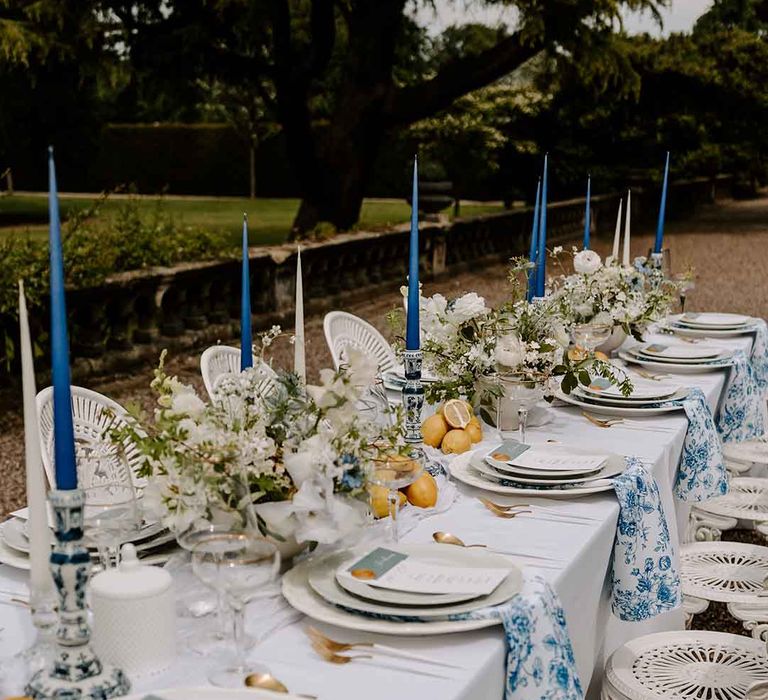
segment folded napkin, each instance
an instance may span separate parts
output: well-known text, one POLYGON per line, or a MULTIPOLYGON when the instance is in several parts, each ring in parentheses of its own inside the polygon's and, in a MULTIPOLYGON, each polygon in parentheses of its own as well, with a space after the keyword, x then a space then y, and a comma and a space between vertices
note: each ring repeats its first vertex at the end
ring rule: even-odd
POLYGON ((716 423, 718 431, 723 442, 741 442, 763 436, 765 432, 766 408, 763 392, 758 382, 754 364, 749 362, 744 351, 740 350, 734 354, 728 379, 716 423))
POLYGON ((620 510, 614 546, 612 573, 612 610, 615 615, 625 621, 637 621, 646 620, 679 606, 681 602, 680 577, 675 567, 676 559, 656 481, 637 458, 629 456, 627 469, 613 480, 614 488, 619 502, 620 510))
POLYGON ((694 387, 683 401, 667 402, 681 405, 685 410, 689 423, 683 446, 682 456, 678 469, 674 490, 677 497, 685 501, 699 502, 714 497, 726 494, 728 490, 728 480, 722 450, 722 444, 713 420, 711 412, 701 389, 694 387))
POLYGON ((752 350, 751 361, 757 383, 760 388, 765 391, 768 387, 768 325, 764 319, 756 319, 756 336, 752 350))
MULTIPOLYGON (((503 624, 507 649, 506 667, 505 700, 583 700, 584 694, 578 675, 571 641, 568 633, 564 612, 556 594, 545 580, 523 570, 523 587, 520 593, 503 604, 466 613, 448 616, 450 620, 474 620, 498 618, 503 624)), ((425 621, 415 616, 387 615, 376 614, 372 617, 408 622, 425 621)), ((358 611, 343 608, 355 614, 365 614, 358 611)))

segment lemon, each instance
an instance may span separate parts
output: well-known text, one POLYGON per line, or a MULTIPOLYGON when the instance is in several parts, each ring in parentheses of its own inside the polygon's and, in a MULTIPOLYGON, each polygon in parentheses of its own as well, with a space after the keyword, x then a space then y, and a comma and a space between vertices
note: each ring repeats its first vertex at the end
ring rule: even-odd
POLYGON ((588 355, 587 351, 580 347, 576 346, 569 349, 567 353, 570 360, 576 362, 580 362, 586 359, 588 355))
MULTIPOLYGON (((389 516, 389 504, 388 497, 389 489, 383 486, 375 485, 370 485, 368 489, 370 497, 370 506, 375 518, 383 518, 389 516)), ((398 491, 398 507, 402 507, 406 502, 406 495, 398 491)))
POLYGON ((472 443, 478 443, 482 441, 483 437, 482 427, 479 420, 476 416, 473 416, 470 421, 465 430, 469 435, 472 443))
POLYGON ((404 492, 408 502, 417 507, 424 508, 428 508, 432 507, 436 504, 438 495, 438 490, 436 482, 432 475, 427 472, 425 472, 412 484, 405 488, 404 492))
POLYGON ((466 452, 471 448, 472 442, 470 435, 466 430, 460 429, 453 429, 448 432, 444 438, 442 444, 442 451, 446 454, 458 454, 466 452))
POLYGON ((472 417, 471 407, 465 401, 458 399, 451 399, 444 404, 443 411, 443 415, 449 427, 456 429, 463 429, 468 425, 472 417))
POLYGON ((607 362, 609 361, 609 356, 604 353, 600 351, 595 351, 594 354, 595 358, 602 361, 607 362))
POLYGON ((445 435, 448 431, 448 426, 444 418, 441 414, 434 414, 426 419, 423 423, 421 429, 424 443, 435 448, 439 447, 445 435))

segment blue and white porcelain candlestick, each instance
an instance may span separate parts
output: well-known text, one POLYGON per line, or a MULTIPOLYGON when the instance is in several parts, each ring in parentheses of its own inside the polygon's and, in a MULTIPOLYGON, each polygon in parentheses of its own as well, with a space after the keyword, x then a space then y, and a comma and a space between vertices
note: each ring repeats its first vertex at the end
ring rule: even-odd
POLYGON ((49 497, 54 512, 56 541, 51 554, 51 569, 59 597, 59 625, 57 635, 58 651, 51 665, 34 674, 25 689, 26 695, 36 700, 66 698, 102 700, 126 695, 130 689, 130 682, 121 670, 100 661, 90 646, 90 629, 88 623, 85 597, 91 566, 89 550, 82 544, 85 494, 81 489, 51 490, 49 497))
POLYGON ((421 419, 424 400, 424 391, 422 383, 422 353, 421 349, 411 350, 405 349, 404 354, 404 360, 405 384, 402 390, 403 403, 405 410, 405 420, 406 428, 405 441, 410 444, 422 444, 421 419))

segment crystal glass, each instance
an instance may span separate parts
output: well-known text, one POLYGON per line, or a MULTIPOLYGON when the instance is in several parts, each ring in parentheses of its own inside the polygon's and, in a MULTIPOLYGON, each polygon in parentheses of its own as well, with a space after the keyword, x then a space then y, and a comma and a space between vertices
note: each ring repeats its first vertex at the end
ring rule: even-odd
POLYGON ((381 377, 378 377, 374 383, 369 387, 366 390, 358 401, 356 407, 362 419, 380 426, 387 427, 391 425, 392 421, 392 416, 389 411, 389 401, 381 377))
POLYGON ((220 592, 232 612, 235 654, 232 662, 224 668, 216 668, 207 677, 213 685, 224 687, 242 687, 247 674, 269 672, 265 667, 247 663, 244 624, 245 608, 249 602, 265 594, 270 584, 277 576, 280 566, 280 555, 275 545, 260 538, 252 533, 240 530, 222 530, 198 539, 192 553, 192 565, 195 575, 204 583, 220 592))
POLYGON ((687 296, 689 292, 695 289, 695 282, 689 273, 676 273, 674 279, 677 284, 681 310, 681 314, 685 314, 685 308, 687 296))
POLYGON ((510 414, 516 410, 518 421, 519 441, 524 444, 526 440, 526 429, 529 410, 543 398, 544 392, 543 382, 518 374, 498 375, 499 385, 503 394, 497 398, 496 409, 496 424, 499 430, 503 430, 503 426, 508 424, 510 414))
POLYGON ((118 564, 120 545, 134 538, 140 531, 143 519, 140 505, 130 478, 130 474, 126 474, 126 479, 119 481, 114 481, 93 485, 84 489, 85 496, 84 519, 84 535, 87 544, 97 548, 101 565, 105 569, 118 564))
POLYGON ((611 336, 613 328, 610 324, 604 324, 586 323, 584 324, 576 324, 571 329, 571 340, 577 346, 589 352, 593 352, 611 336))
POLYGON ((426 458, 423 449, 412 447, 405 454, 379 458, 372 461, 368 477, 368 481, 373 484, 385 487, 388 491, 388 500, 390 517, 389 532, 389 538, 392 543, 397 543, 399 539, 398 522, 399 490, 415 482, 424 473, 426 458))

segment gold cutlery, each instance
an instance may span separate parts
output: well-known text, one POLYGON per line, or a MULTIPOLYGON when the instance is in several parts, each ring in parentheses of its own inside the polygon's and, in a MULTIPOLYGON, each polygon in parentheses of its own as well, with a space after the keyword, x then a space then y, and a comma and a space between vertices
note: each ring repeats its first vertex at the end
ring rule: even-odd
POLYGON ((372 655, 360 654, 347 656, 336 653, 323 643, 314 639, 311 639, 311 645, 314 651, 326 661, 340 665, 347 664, 355 660, 366 659, 373 659, 372 655))
MULTIPOLYGON (((288 693, 289 691, 285 685, 269 673, 251 673, 246 676, 244 683, 246 687, 264 689, 279 693, 288 693)), ((317 696, 304 694, 297 694, 296 697, 306 698, 308 700, 317 700, 317 696)))
POLYGON ((581 414, 589 421, 598 427, 603 428, 609 428, 624 422, 624 419, 620 418, 600 419, 582 410, 581 414))
POLYGON ((658 381, 663 381, 661 380, 669 375, 657 374, 651 373, 645 370, 638 368, 633 368, 633 372, 641 377, 649 380, 658 381))
MULTIPOLYGON (((402 650, 382 644, 369 642, 345 643, 334 640, 324 635, 314 627, 308 626, 305 631, 316 651, 318 650, 315 645, 317 645, 330 653, 337 654, 358 649, 365 649, 375 652, 382 652, 391 656, 451 668, 462 668, 457 665, 402 650)), ((369 656, 351 656, 346 658, 350 659, 359 658, 373 658, 369 656)), ((334 661, 334 663, 349 663, 346 661, 334 661)))
POLYGON ((453 545, 470 548, 477 547, 487 547, 483 544, 478 544, 466 545, 459 537, 447 532, 438 531, 433 533, 433 538, 437 543, 453 545))
POLYGON ((479 497, 478 500, 492 513, 497 517, 502 518, 511 519, 523 513, 530 513, 533 511, 527 510, 515 510, 518 508, 525 508, 529 507, 528 504, 518 504, 507 506, 503 506, 495 503, 484 497, 479 497))

